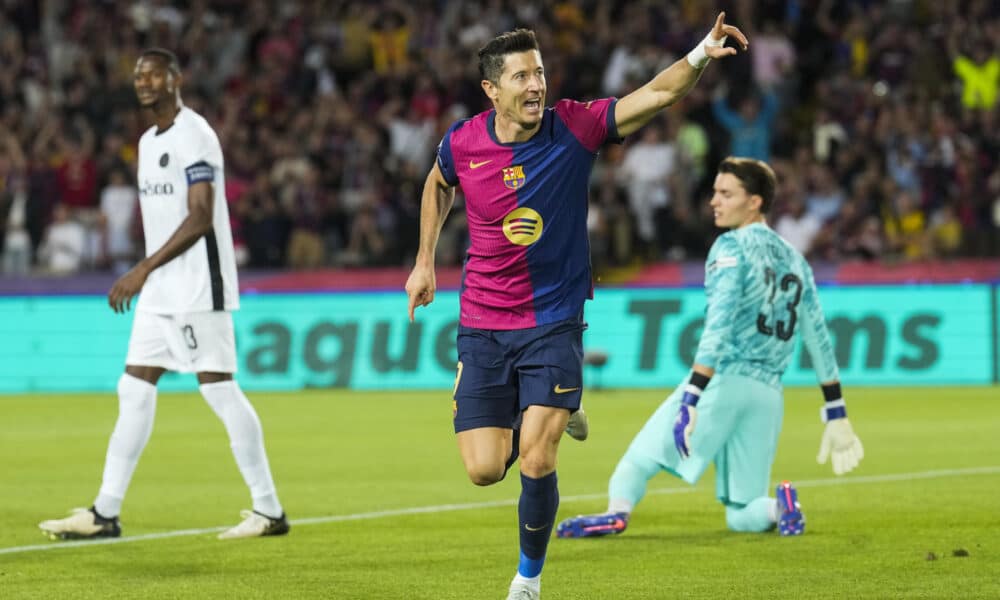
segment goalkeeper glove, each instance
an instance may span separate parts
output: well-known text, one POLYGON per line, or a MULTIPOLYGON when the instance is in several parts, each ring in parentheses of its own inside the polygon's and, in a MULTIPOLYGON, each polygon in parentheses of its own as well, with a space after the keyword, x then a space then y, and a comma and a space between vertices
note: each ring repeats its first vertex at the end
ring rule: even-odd
POLYGON ((839 383, 824 387, 824 393, 827 397, 827 401, 821 410, 821 418, 826 424, 817 458, 818 464, 826 464, 827 460, 831 459, 833 471, 837 475, 841 475, 849 472, 857 466, 864 455, 862 443, 855 433, 847 417, 846 406, 840 395, 839 383), (828 393, 828 388, 834 388, 833 393, 828 393))
POLYGON ((685 387, 677 417, 673 429, 674 442, 677 449, 682 458, 690 457, 690 440, 695 428, 697 417, 696 405, 704 388, 708 382, 708 377, 697 373, 693 373, 690 382, 685 387))

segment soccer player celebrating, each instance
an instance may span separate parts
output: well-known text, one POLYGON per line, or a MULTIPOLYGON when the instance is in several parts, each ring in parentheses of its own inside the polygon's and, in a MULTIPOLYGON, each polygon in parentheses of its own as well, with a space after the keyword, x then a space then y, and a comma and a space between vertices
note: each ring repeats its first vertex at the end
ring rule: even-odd
POLYGON ((237 368, 232 313, 239 306, 236 264, 225 193, 223 155, 217 136, 205 119, 182 104, 180 93, 182 78, 175 54, 163 49, 149 49, 138 59, 133 82, 140 106, 150 111, 156 123, 140 137, 138 149, 138 182, 147 256, 114 283, 107 297, 114 312, 126 312, 140 290, 123 376, 118 381, 119 415, 109 443, 100 491, 91 509, 77 509, 67 518, 41 522, 39 527, 54 540, 120 536, 119 512, 133 473, 153 428, 158 380, 165 371, 195 372, 204 398, 224 423, 235 459, 252 495, 253 511, 243 511, 241 523, 220 534, 221 539, 286 534, 290 527, 275 491, 258 416, 232 375, 237 368))
POLYGON ((736 54, 736 49, 722 46, 730 35, 745 49, 748 41, 737 28, 725 24, 722 12, 710 33, 691 53, 621 100, 609 98, 583 103, 563 99, 546 109, 546 79, 534 32, 521 29, 498 36, 479 50, 480 82, 494 109, 452 124, 438 147, 437 159, 426 180, 422 197, 420 245, 415 265, 406 283, 411 321, 416 307, 432 303, 435 293, 434 257, 440 229, 454 201, 454 186, 461 185, 465 196, 470 242, 463 275, 457 343, 458 363, 454 397, 454 424, 459 450, 471 482, 483 486, 499 482, 520 454, 521 497, 519 503, 520 561, 507 598, 536 600, 540 595, 540 576, 558 505, 556 458, 562 432, 585 438, 586 426, 579 413, 582 390, 583 303, 593 295, 586 220, 588 178, 600 146, 638 130, 658 112, 683 97, 696 82, 710 59, 736 54))
POLYGON ((765 215, 773 201, 776 179, 773 170, 760 160, 729 157, 720 164, 711 202, 717 227, 731 229, 716 240, 706 261, 707 313, 692 372, 643 426, 618 464, 609 484, 608 513, 570 518, 558 524, 558 537, 585 537, 624 532, 632 511, 645 494, 648 480, 663 469, 694 485, 712 461, 717 471, 716 496, 725 507, 727 527, 738 532, 762 532, 777 528, 781 535, 799 535, 805 528, 795 488, 785 481, 777 487, 775 499, 767 496, 770 474, 783 418, 783 401, 780 380, 792 357, 795 334, 800 332, 816 370, 825 401, 820 417, 826 424, 817 461, 823 464, 831 457, 834 474, 849 473, 863 457, 863 446, 849 423, 839 381, 838 369, 810 266, 801 254, 765 224, 765 215))

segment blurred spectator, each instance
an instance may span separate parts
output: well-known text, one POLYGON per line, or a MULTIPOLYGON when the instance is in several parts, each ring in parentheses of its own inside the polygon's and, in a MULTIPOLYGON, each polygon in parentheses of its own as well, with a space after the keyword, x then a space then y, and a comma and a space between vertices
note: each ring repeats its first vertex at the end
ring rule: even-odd
POLYGON ((808 213, 819 222, 824 223, 837 215, 844 201, 844 196, 828 168, 821 165, 814 165, 811 170, 810 189, 807 193, 805 203, 808 213))
POLYGON ((29 273, 32 260, 32 246, 26 226, 26 209, 28 197, 26 183, 21 176, 7 177, 4 188, 0 193, 0 254, 2 258, 0 271, 5 275, 25 275, 29 273))
POLYGON ((435 120, 428 118, 423 118, 420 113, 407 106, 401 97, 395 97, 386 102, 381 109, 377 118, 380 124, 387 130, 389 137, 389 151, 396 164, 391 165, 393 171, 397 171, 406 167, 420 171, 427 171, 433 158, 433 151, 436 142, 433 138, 435 133, 434 128, 435 120))
POLYGON ((842 244, 843 252, 841 258, 850 259, 877 260, 885 257, 886 243, 878 217, 870 215, 863 218, 854 230, 848 232, 842 244))
POLYGON ((789 199, 786 212, 779 217, 775 225, 775 231, 800 252, 804 255, 808 255, 814 239, 821 228, 822 223, 814 214, 807 212, 805 203, 801 197, 797 195, 789 199))
MULTIPOLYGON (((61 202, 86 229, 81 268, 121 268, 128 262, 121 210, 103 211, 108 228, 105 248, 99 209, 117 171, 134 177, 136 142, 147 125, 131 91, 132 70, 141 48, 158 45, 177 51, 187 76, 186 100, 214 124, 227 154, 227 192, 235 240, 250 268, 354 264, 401 264, 412 257, 422 181, 434 158, 434 146, 451 123, 487 108, 475 59, 477 47, 496 34, 522 25, 536 28, 546 56, 547 101, 622 96, 701 40, 714 14, 713 2, 675 1, 542 0, 535 3, 433 0, 193 2, 0 2, 0 133, 0 214, 18 249, 27 234, 33 260, 61 202)), ((752 30, 750 52, 707 69, 702 82, 669 113, 651 153, 644 133, 598 153, 590 202, 593 263, 610 268, 642 260, 701 256, 716 232, 706 208, 716 162, 729 153, 768 159, 805 201, 806 211, 794 223, 803 240, 816 219, 825 221, 813 240, 811 257, 879 259, 884 251, 910 256, 1000 256, 1000 54, 1000 9, 995 2, 854 2, 771 0, 737 3, 731 11, 744 31, 752 30), (924 220, 922 243, 903 241, 915 215, 899 215, 891 205, 904 192, 924 220)), ((465 246, 460 197, 442 235, 439 261, 460 265, 465 246)), ((784 192, 773 214, 789 233, 801 207, 784 192)), ((123 189, 113 195, 125 205, 123 189)))
POLYGON ((953 69, 962 82, 962 103, 966 108, 975 109, 991 110, 997 105, 998 91, 1000 91, 1000 59, 995 53, 991 55, 988 44, 983 43, 977 43, 972 58, 960 54, 954 58, 953 69))
POLYGON ((962 247, 962 226, 958 219, 953 206, 949 204, 945 204, 931 217, 928 232, 930 247, 930 252, 933 256, 950 258, 956 256, 962 247))
POLYGON ((279 204, 266 174, 261 173, 257 176, 251 189, 245 194, 244 199, 239 208, 251 265, 260 268, 277 268, 285 265, 286 247, 288 242, 291 226, 290 220, 279 204))
POLYGON ((132 267, 136 259, 136 247, 133 239, 134 219, 138 209, 138 194, 136 188, 130 183, 125 171, 119 167, 110 171, 107 186, 101 191, 100 208, 105 229, 105 252, 113 272, 117 274, 122 274, 132 267))
POLYGON ((409 20, 409 12, 405 10, 402 4, 394 4, 381 12, 375 21, 373 29, 369 36, 373 66, 376 74, 383 75, 389 75, 404 72, 408 66, 408 51, 411 33, 411 24, 409 20))
POLYGON ((97 167, 92 155, 92 135, 88 129, 86 134, 71 134, 60 137, 60 151, 56 173, 61 203, 75 211, 93 211, 97 204, 97 167))
POLYGON ((46 272, 59 275, 69 274, 78 271, 83 263, 86 246, 86 229, 82 224, 72 218, 69 207, 64 204, 58 204, 53 208, 52 223, 47 230, 39 251, 41 265, 46 272))
POLYGON ((739 100, 739 112, 732 110, 723 95, 719 94, 715 99, 712 106, 715 117, 730 135, 730 144, 729 155, 754 158, 764 161, 770 161, 771 125, 777 114, 778 104, 777 96, 773 92, 765 91, 760 98, 754 94, 749 94, 739 100))
POLYGON ((287 264, 294 269, 315 268, 323 265, 325 252, 322 231, 327 202, 326 194, 320 185, 318 169, 308 163, 300 181, 292 190, 287 200, 287 213, 292 216, 292 225, 287 252, 287 264))
POLYGON ((831 117, 828 111, 820 108, 817 113, 813 127, 813 152, 816 160, 828 165, 838 150, 846 145, 848 138, 846 130, 842 125, 831 117))
POLYGON ((887 213, 884 218, 886 236, 889 243, 890 249, 906 259, 912 260, 924 258, 926 254, 926 216, 910 192, 902 191, 896 195, 894 206, 887 207, 887 213))
POLYGON ((687 109, 688 105, 682 101, 668 112, 670 126, 676 125, 676 134, 674 138, 684 163, 690 171, 685 180, 687 184, 686 192, 690 194, 699 183, 707 176, 707 159, 710 149, 710 143, 708 135, 704 127, 699 123, 691 118, 687 109))
POLYGON ((341 263, 347 266, 379 266, 384 264, 384 260, 389 250, 389 244, 379 221, 379 209, 377 197, 373 194, 369 194, 359 208, 352 221, 347 247, 341 255, 341 263))
POLYGON ((796 58, 795 50, 790 40, 780 29, 777 23, 771 20, 765 20, 762 30, 751 35, 753 42, 753 50, 750 54, 753 67, 753 74, 754 80, 760 89, 769 89, 782 85, 786 81, 785 77, 794 66, 796 58))
POLYGON ((617 174, 628 195, 628 205, 636 223, 636 232, 647 256, 655 257, 659 249, 657 245, 658 230, 657 225, 657 213, 666 208, 671 200, 669 188, 670 180, 677 165, 677 151, 674 144, 664 138, 661 120, 657 119, 645 126, 642 130, 638 141, 629 146, 617 174))

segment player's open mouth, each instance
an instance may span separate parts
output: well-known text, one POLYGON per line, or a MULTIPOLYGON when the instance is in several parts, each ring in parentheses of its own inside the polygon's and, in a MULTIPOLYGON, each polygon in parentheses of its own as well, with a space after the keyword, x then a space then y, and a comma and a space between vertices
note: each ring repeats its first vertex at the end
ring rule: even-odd
POLYGON ((534 113, 539 111, 541 107, 541 99, 533 99, 525 102, 524 105, 525 109, 529 112, 534 113))

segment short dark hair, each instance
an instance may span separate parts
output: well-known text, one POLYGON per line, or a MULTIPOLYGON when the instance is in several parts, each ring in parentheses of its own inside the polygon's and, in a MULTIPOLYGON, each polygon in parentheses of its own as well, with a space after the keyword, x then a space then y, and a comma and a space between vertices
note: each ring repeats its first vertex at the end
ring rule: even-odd
POLYGON ((759 195, 762 199, 760 211, 762 214, 767 213, 773 202, 777 180, 774 170, 765 162, 757 159, 738 157, 727 157, 719 164, 718 173, 729 173, 735 176, 741 183, 746 191, 752 195, 759 195))
POLYGON ((487 43, 478 51, 479 63, 479 71, 482 79, 497 83, 503 71, 505 55, 513 53, 524 52, 539 49, 534 31, 528 29, 520 28, 502 34, 494 38, 487 43))
POLYGON ((176 75, 180 75, 181 73, 179 60, 175 54, 169 50, 163 48, 156 47, 152 48, 149 48, 143 51, 140 58, 152 57, 156 57, 160 59, 164 62, 167 69, 176 75))

